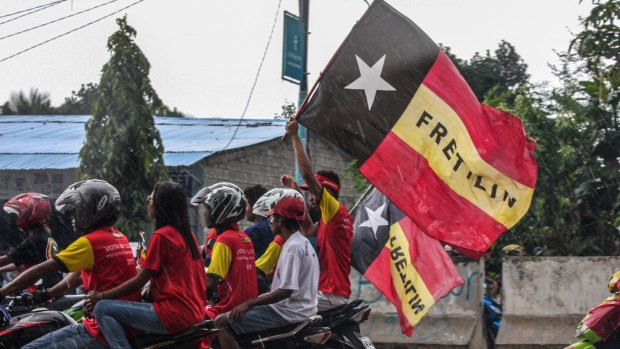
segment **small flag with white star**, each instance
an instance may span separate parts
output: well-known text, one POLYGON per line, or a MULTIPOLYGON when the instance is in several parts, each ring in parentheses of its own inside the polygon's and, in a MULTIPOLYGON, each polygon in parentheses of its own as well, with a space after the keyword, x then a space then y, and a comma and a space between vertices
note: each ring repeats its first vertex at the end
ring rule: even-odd
POLYGON ((361 173, 430 236, 475 255, 484 253, 500 234, 515 225, 529 209, 537 177, 537 166, 533 154, 536 144, 527 137, 520 120, 504 112, 481 104, 445 53, 412 21, 381 0, 375 0, 350 33, 332 59, 300 110, 298 117, 300 123, 325 137, 355 157, 361 173))
POLYGON ((440 242, 423 233, 412 220, 390 202, 381 192, 373 188, 358 205, 355 218, 351 257, 352 266, 361 273, 380 290, 395 307, 399 316, 402 332, 410 336, 414 327, 429 310, 434 303, 455 287, 463 284, 463 280, 440 242))

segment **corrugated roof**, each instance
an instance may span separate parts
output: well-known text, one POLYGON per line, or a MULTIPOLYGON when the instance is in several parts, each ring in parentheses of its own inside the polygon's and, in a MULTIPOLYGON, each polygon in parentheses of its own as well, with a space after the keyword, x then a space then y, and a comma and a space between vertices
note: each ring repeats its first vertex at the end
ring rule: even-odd
MULTIPOLYGON (((41 169, 60 169, 77 168, 79 164, 78 154, 83 144, 85 135, 84 125, 90 116, 86 115, 77 116, 47 115, 45 116, 0 116, 0 169, 20 170, 41 169)), ((282 136, 284 121, 265 119, 247 119, 242 121, 233 140, 227 149, 223 149, 233 136, 239 122, 237 119, 201 118, 155 117, 155 123, 161 135, 165 150, 164 161, 167 166, 189 166, 220 151, 241 148, 271 140, 282 136)))

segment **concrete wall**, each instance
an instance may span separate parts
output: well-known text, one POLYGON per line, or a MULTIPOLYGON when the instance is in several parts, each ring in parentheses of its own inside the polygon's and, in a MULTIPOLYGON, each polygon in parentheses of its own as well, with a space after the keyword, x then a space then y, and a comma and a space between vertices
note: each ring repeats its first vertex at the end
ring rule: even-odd
POLYGON ((402 333, 397 315, 394 307, 370 282, 353 269, 350 277, 352 288, 351 299, 360 298, 371 304, 372 311, 370 319, 361 325, 362 334, 370 337, 377 348, 459 348, 486 349, 486 343, 484 339, 481 318, 482 312, 483 282, 484 260, 472 262, 456 262, 457 269, 465 281, 463 285, 451 291, 434 305, 429 312, 414 329, 412 337, 408 337, 402 333))
POLYGON ((604 298, 608 297, 607 284, 610 277, 620 266, 620 257, 508 257, 503 261, 502 278, 503 320, 496 343, 497 348, 563 348, 576 341, 574 337, 576 326, 589 309, 599 304, 604 298))
MULTIPOLYGON (((270 188, 280 186, 279 179, 281 175, 286 174, 294 175, 294 155, 290 141, 283 141, 278 139, 238 150, 232 150, 211 156, 202 161, 201 165, 204 172, 204 178, 203 185, 207 186, 222 181, 227 181, 236 184, 243 189, 248 186, 260 184, 270 188)), ((310 146, 309 152, 314 170, 332 170, 341 176, 341 182, 342 189, 340 195, 341 202, 350 209, 355 202, 356 196, 353 191, 351 181, 346 179, 342 178, 343 173, 347 166, 352 160, 350 156, 318 135, 311 134, 309 142, 310 146)))
POLYGON ((75 182, 75 169, 58 170, 46 169, 40 170, 0 170, 0 201, 5 201, 20 193, 27 192, 37 192, 45 194, 52 198, 56 198, 65 190, 67 186, 75 182))

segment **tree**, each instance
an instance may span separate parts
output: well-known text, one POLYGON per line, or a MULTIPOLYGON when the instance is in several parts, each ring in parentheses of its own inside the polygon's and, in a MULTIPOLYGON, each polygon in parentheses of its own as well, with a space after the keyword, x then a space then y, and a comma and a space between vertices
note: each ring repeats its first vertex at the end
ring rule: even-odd
MULTIPOLYGON (((51 106, 50 94, 46 92, 41 92, 36 88, 31 88, 27 95, 22 89, 18 92, 12 92, 8 104, 8 108, 16 115, 42 115, 54 113, 54 109, 51 106)), ((3 112, 4 114, 4 107, 3 112)))
POLYGON ((90 115, 93 111, 93 103, 98 85, 94 83, 90 83, 86 84, 82 84, 78 91, 72 91, 71 97, 65 97, 65 102, 59 107, 57 109, 58 114, 69 115, 90 115))
POLYGON ((529 80, 529 75, 527 72, 527 66, 512 44, 502 40, 492 55, 488 49, 483 57, 478 52, 469 60, 462 60, 451 53, 449 48, 445 48, 446 52, 453 62, 457 67, 476 95, 479 100, 482 101, 491 94, 497 96, 509 91, 514 93, 529 80))
POLYGON ((152 115, 152 108, 159 108, 164 106, 151 84, 148 76, 150 68, 149 62, 133 39, 136 35, 135 29, 128 25, 125 17, 116 19, 120 29, 109 37, 107 47, 111 54, 110 60, 103 66, 101 78, 94 94, 93 107, 93 114, 86 124, 86 141, 80 152, 79 178, 101 178, 113 184, 121 193, 123 205, 123 215, 117 226, 130 237, 136 237, 139 232, 147 228, 146 198, 156 183, 167 178, 167 173, 163 160, 163 145, 152 115))
MULTIPOLYGON (((97 83, 88 83, 86 84, 82 84, 78 91, 72 91, 72 95, 69 97, 65 97, 65 102, 59 107, 56 110, 58 114, 69 115, 90 115, 93 111, 94 98, 97 91, 97 83)), ((175 107, 171 109, 164 104, 159 105, 160 101, 155 101, 153 105, 148 105, 153 115, 171 116, 178 117, 182 117, 185 115, 175 107)))
POLYGON ((555 100, 562 117, 570 119, 578 133, 565 139, 566 144, 576 150, 579 162, 573 175, 577 183, 575 190, 576 200, 575 204, 581 219, 580 228, 584 240, 593 242, 584 252, 588 254, 617 254, 620 246, 618 226, 620 222, 619 198, 620 174, 620 116, 619 112, 620 100, 620 29, 617 22, 620 17, 620 1, 616 0, 603 1, 593 0, 594 6, 589 15, 581 20, 583 30, 574 37, 567 52, 562 54, 563 66, 556 70, 564 85, 562 89, 556 91, 555 100))

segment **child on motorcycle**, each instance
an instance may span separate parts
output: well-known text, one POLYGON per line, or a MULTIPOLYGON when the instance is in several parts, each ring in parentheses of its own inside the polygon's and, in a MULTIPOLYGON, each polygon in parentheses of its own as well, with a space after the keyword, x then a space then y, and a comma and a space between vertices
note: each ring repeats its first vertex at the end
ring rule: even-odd
POLYGON ((150 240, 146 255, 137 276, 114 288, 106 291, 93 291, 87 296, 86 303, 87 308, 94 308, 95 317, 111 348, 131 348, 124 331, 123 325, 150 333, 167 334, 180 332, 204 320, 205 298, 205 281, 203 265, 196 239, 190 229, 188 210, 184 190, 180 185, 172 182, 163 182, 156 185, 152 193, 147 199, 149 217, 155 221, 156 229, 150 240), (132 302, 114 299, 128 295, 141 289, 149 281, 153 303, 132 302))

